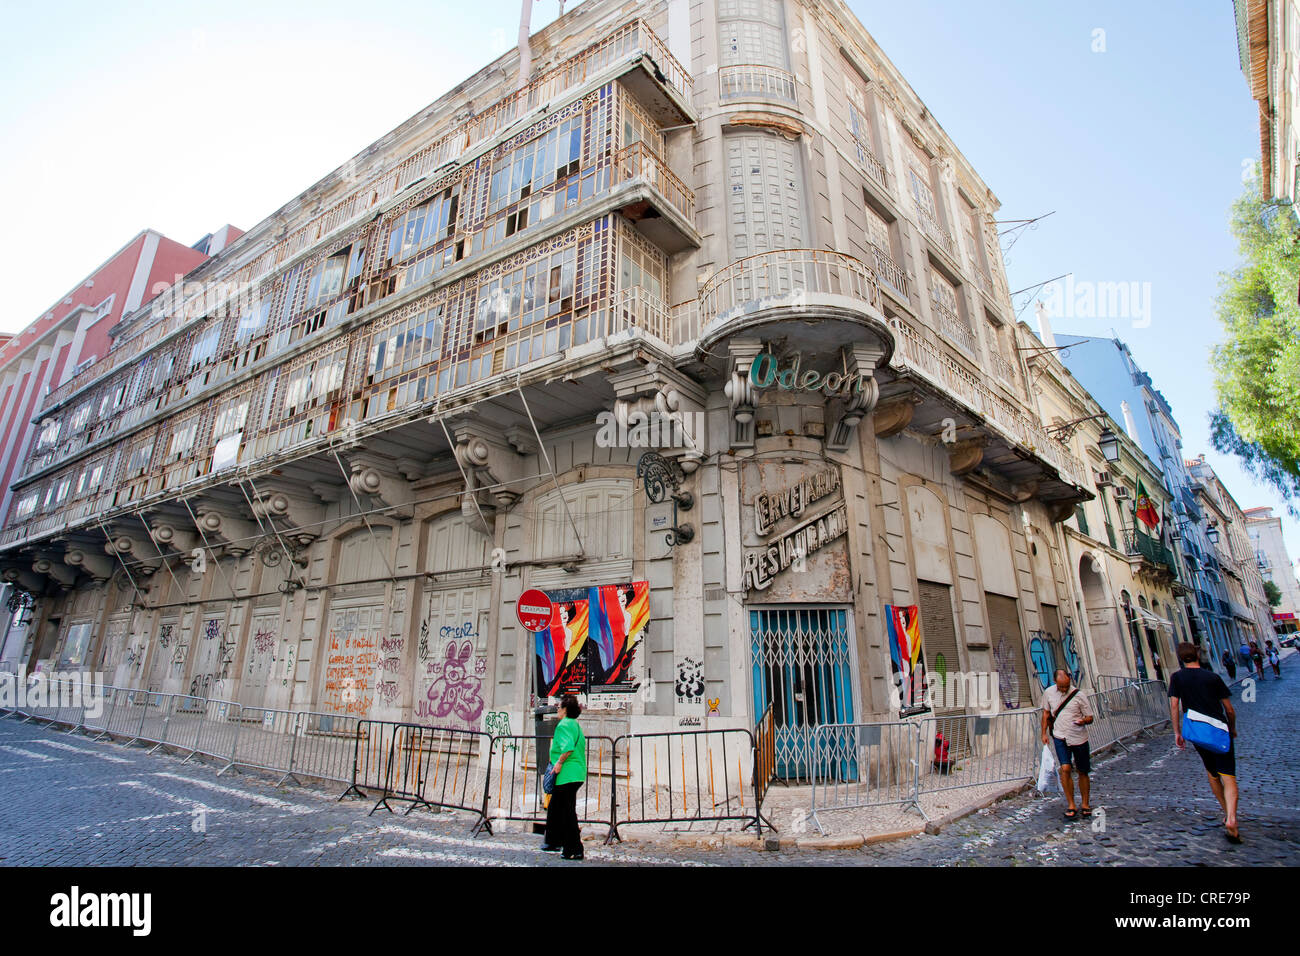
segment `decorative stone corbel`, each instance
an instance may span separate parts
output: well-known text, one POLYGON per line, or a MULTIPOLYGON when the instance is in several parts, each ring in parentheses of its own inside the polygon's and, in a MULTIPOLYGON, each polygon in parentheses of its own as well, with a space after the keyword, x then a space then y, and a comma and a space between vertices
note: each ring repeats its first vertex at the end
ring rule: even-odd
POLYGON ((116 563, 106 556, 87 552, 79 548, 74 548, 67 551, 64 557, 64 561, 67 565, 85 572, 98 583, 106 582, 112 575, 116 567, 116 563))
POLYGON ((878 406, 874 412, 873 423, 875 436, 882 439, 893 437, 906 429, 913 419, 916 406, 916 402, 911 395, 890 400, 878 406))
POLYGON ((729 351, 728 377, 724 385, 724 393, 730 405, 732 423, 729 446, 739 448, 753 448, 755 440, 755 410, 757 403, 757 391, 750 381, 749 375, 751 366, 763 348, 762 342, 754 338, 735 337, 731 341, 729 351))
POLYGON ((847 397, 834 397, 827 401, 827 421, 833 422, 825 440, 825 446, 828 451, 843 451, 847 449, 861 420, 872 412, 879 400, 879 384, 874 375, 876 369, 885 353, 880 347, 865 343, 858 343, 844 349, 842 353, 846 378, 853 382, 847 397))
POLYGON ((1052 503, 1047 506, 1048 516, 1051 523, 1056 524, 1064 521, 1075 514, 1076 503, 1072 501, 1067 500, 1052 503))
POLYGON ((124 564, 130 565, 132 574, 140 576, 150 576, 161 567, 162 557, 157 547, 152 541, 131 534, 115 533, 105 545, 105 553, 118 556, 124 564))
MULTIPOLYGON (((304 528, 317 529, 324 517, 323 509, 317 504, 302 499, 292 493, 276 487, 262 485, 252 497, 252 510, 255 518, 265 523, 271 523, 282 535, 291 533, 300 534, 297 529, 304 528)), ((312 541, 319 537, 319 531, 306 532, 312 541)))
POLYGON ((34 596, 40 594, 44 589, 44 580, 31 571, 14 566, 10 566, 0 572, 0 580, 17 588, 25 591, 34 596))
POLYGON ((196 530, 179 528, 165 520, 157 520, 150 524, 149 529, 153 540, 160 551, 175 552, 187 556, 202 543, 197 534, 196 530))
POLYGON ((413 513, 412 501, 414 497, 409 482, 389 471, 390 463, 374 456, 354 453, 347 455, 348 486, 358 498, 368 497, 387 507, 395 518, 410 518, 413 513))
POLYGON ((603 438, 613 444, 633 448, 659 451, 669 457, 691 459, 693 471, 703 457, 705 440, 704 407, 707 395, 697 383, 668 367, 652 363, 610 375, 608 379, 616 392, 611 421, 602 413, 598 443, 603 438))
MULTIPOLYGON (((526 477, 524 455, 539 452, 532 431, 517 426, 503 433, 472 415, 461 415, 447 422, 448 432, 452 437, 455 457, 466 478, 467 488, 462 500, 462 511, 477 528, 479 513, 490 522, 499 507, 511 507, 520 495, 511 486, 526 477)), ((490 535, 492 528, 480 528, 490 535)))
POLYGON ((220 511, 213 504, 201 503, 196 506, 197 527, 201 531, 200 540, 210 546, 224 545, 224 549, 227 553, 238 556, 249 553, 267 533, 255 524, 243 518, 220 511))
POLYGON ((984 444, 983 439, 973 439, 965 441, 953 443, 948 446, 951 474, 955 476, 961 476, 969 473, 981 464, 983 456, 984 444))
POLYGON ((64 564, 45 556, 39 556, 32 562, 32 569, 35 573, 52 579, 65 588, 70 588, 76 580, 76 570, 64 564))

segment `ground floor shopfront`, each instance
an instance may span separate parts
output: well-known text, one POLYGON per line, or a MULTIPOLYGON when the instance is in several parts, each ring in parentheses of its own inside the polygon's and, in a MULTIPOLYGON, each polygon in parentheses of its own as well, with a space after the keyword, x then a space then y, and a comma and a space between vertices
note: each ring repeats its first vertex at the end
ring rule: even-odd
POLYGON ((268 476, 249 481, 245 507, 232 495, 184 503, 107 526, 105 555, 71 547, 60 565, 48 553, 33 566, 55 576, 32 613, 21 656, 29 669, 100 671, 112 685, 236 701, 250 708, 293 709, 503 733, 530 730, 534 705, 570 689, 585 695, 590 734, 750 727, 771 709, 783 767, 796 766, 810 729, 820 723, 891 720, 926 707, 945 713, 1034 706, 1058 665, 1086 678, 1111 661, 1089 645, 1083 620, 1095 607, 1081 602, 1071 576, 1079 561, 1062 550, 1058 523, 1077 499, 1047 500, 1000 477, 997 463, 924 422, 934 396, 895 389, 876 414, 854 417, 823 393, 769 389, 741 410, 726 391, 662 369, 617 391, 613 409, 669 408, 680 440, 654 447, 590 414, 557 425, 503 406, 412 426, 447 438, 445 452, 415 466, 366 444, 337 449, 316 470, 348 476, 347 484, 268 476), (555 604, 551 625, 534 634, 520 625, 517 603, 525 589, 543 590, 555 604), (994 701, 957 697, 965 674, 995 675, 994 701))

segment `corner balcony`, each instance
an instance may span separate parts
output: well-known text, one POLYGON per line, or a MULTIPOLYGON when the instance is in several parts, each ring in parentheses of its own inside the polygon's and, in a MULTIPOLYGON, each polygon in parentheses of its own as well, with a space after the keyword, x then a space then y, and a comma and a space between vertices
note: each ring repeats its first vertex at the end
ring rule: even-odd
POLYGON ((792 73, 781 68, 759 64, 737 64, 720 67, 718 71, 719 85, 719 97, 723 102, 772 101, 793 106, 797 105, 797 97, 795 79, 792 73))
POLYGON ((731 263, 711 277, 700 292, 696 329, 679 329, 678 341, 695 339, 701 352, 726 352, 725 343, 735 336, 761 336, 765 341, 785 337, 810 358, 838 355, 841 348, 870 341, 883 352, 882 362, 887 362, 894 349, 894 339, 881 308, 881 294, 873 270, 856 258, 839 252, 806 249, 789 249, 757 254, 731 263))
POLYGON ((664 159, 642 142, 635 142, 617 151, 612 158, 613 182, 616 187, 625 187, 631 194, 618 210, 653 242, 671 255, 689 248, 698 248, 702 242, 694 226, 694 194, 672 170, 664 159))
POLYGON ((934 335, 896 318, 890 320, 897 344, 892 363, 893 380, 883 384, 879 415, 897 422, 888 432, 878 424, 876 433, 884 438, 907 427, 939 437, 955 425, 956 441, 947 437, 955 475, 967 475, 982 467, 1000 493, 1019 501, 1037 498, 1067 517, 1076 502, 1091 498, 1089 469, 1061 443, 1048 435, 1042 424, 989 386, 987 374, 972 363, 962 361, 936 341, 934 335), (899 414, 882 414, 890 408, 899 414))

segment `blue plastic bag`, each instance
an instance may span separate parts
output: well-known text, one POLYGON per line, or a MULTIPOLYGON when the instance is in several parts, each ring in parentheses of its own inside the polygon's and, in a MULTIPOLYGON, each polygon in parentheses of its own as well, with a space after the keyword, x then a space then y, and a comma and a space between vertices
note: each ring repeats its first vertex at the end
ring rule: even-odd
POLYGON ((544 774, 542 784, 543 792, 547 794, 553 794, 554 790, 556 776, 553 763, 548 763, 548 766, 544 774))

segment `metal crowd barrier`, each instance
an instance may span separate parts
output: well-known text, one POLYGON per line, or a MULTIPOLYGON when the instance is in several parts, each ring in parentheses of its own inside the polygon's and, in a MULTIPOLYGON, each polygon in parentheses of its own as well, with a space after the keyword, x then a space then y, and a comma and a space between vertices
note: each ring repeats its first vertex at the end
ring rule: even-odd
POLYGON ((364 731, 361 718, 316 712, 299 712, 292 747, 292 752, 285 778, 303 776, 321 780, 349 784, 344 796, 355 787, 356 757, 359 751, 359 739, 364 731))
POLYGON ((749 768, 752 787, 756 752, 754 736, 747 728, 720 730, 667 732, 619 736, 615 742, 615 760, 625 768, 623 810, 614 814, 609 838, 622 840, 617 830, 624 824, 741 820, 759 830, 766 823, 752 797, 746 802, 745 766, 749 768), (734 785, 729 771, 737 770, 734 785))
POLYGON ((485 809, 487 794, 486 776, 490 772, 491 738, 487 733, 412 724, 392 724, 382 794, 372 809, 371 814, 381 806, 392 812, 390 800, 409 801, 408 814, 417 807, 465 810, 478 815, 474 831, 484 828, 491 832, 485 809))
POLYGON ((987 716, 961 715, 925 718, 920 722, 921 734, 917 758, 918 770, 918 795, 962 788, 1015 781, 1036 776, 1041 753, 1040 710, 1035 709, 1004 712, 987 716), (943 743, 948 744, 945 760, 943 743))
POLYGON ((898 721, 890 723, 863 723, 820 725, 813 732, 808 760, 812 785, 812 820, 820 832, 825 833, 817 811, 880 806, 898 804, 920 806, 917 802, 917 754, 921 744, 919 723, 898 721))
MULTIPOLYGON (((549 762, 548 755, 537 753, 538 738, 534 735, 493 736, 490 743, 492 752, 488 777, 487 819, 545 823, 548 799, 542 788, 542 777, 549 762)), ((618 790, 616 743, 613 738, 602 736, 586 737, 587 782, 579 792, 576 808, 579 824, 607 825, 606 843, 610 840, 614 826, 614 806, 618 790)))

